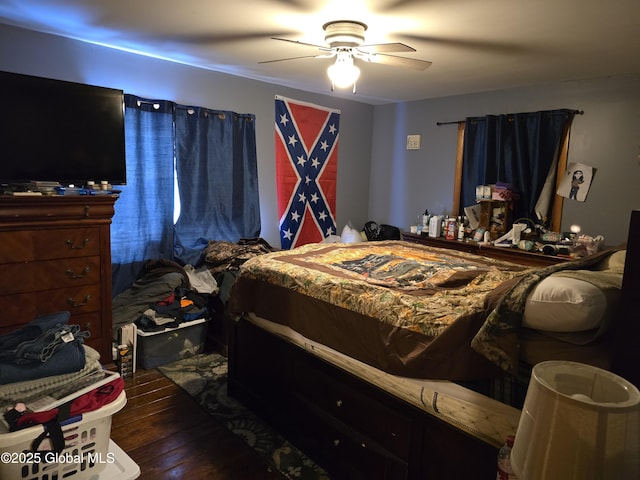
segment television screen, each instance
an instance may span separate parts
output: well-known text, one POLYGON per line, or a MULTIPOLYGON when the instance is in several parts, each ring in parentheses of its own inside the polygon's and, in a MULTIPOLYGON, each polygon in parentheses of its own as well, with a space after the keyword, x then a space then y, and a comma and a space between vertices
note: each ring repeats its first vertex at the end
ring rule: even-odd
POLYGON ((83 187, 90 179, 98 183, 105 180, 114 185, 126 184, 123 91, 114 89, 5 72, 0 72, 0 114, 3 119, 0 131, 0 155, 2 159, 0 170, 0 184, 15 184, 35 181, 58 182, 65 186, 72 184, 83 187))

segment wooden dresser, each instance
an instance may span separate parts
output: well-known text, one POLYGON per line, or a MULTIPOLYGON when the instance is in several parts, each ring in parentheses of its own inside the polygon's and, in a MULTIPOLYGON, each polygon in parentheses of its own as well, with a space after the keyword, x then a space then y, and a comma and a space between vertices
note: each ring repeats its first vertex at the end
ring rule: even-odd
POLYGON ((110 227, 116 196, 87 196, 0 197, 0 312, 0 334, 8 333, 42 315, 63 311, 71 312, 70 324, 76 324, 91 333, 86 343, 100 352, 102 363, 111 362, 111 270, 110 227))

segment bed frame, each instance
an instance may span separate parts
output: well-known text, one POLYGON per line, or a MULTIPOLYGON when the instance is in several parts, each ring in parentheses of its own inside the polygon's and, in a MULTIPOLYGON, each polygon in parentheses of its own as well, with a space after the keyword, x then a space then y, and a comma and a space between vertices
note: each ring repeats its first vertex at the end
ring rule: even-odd
MULTIPOLYGON (((329 472, 331 478, 358 479, 495 479, 498 445, 473 435, 429 413, 410 404, 285 340, 258 327, 245 318, 230 322, 229 343, 229 393, 246 405, 276 428, 289 440, 329 472)), ((633 211, 631 217, 622 298, 623 306, 615 337, 616 346, 613 370, 636 385, 640 385, 640 310, 634 306, 634 292, 640 291, 640 254, 631 247, 640 246, 640 211, 633 211)))

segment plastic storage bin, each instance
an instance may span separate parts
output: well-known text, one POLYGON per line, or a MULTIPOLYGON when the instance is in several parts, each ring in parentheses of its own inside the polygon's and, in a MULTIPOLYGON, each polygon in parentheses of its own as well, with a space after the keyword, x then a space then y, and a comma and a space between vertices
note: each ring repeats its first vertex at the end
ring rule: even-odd
POLYGON ((195 355, 203 351, 206 337, 207 325, 207 319, 204 318, 182 323, 178 328, 166 329, 156 332, 145 332, 137 329, 137 350, 136 354, 138 367, 146 369, 154 368, 158 366, 195 355))
POLYGON ((31 444, 44 430, 44 426, 36 426, 12 432, 0 434, 0 479, 15 480, 21 479, 32 480, 41 480, 68 479, 77 480, 93 478, 99 478, 98 474, 114 460, 109 452, 112 415, 122 409, 126 403, 126 395, 124 390, 114 401, 94 411, 85 413, 76 420, 70 422, 62 427, 66 448, 59 453, 31 452, 31 444))

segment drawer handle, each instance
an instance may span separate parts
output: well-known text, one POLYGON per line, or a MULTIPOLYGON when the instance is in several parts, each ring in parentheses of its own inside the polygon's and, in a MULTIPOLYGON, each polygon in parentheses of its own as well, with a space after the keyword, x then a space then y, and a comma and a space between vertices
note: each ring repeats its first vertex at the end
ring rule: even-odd
POLYGON ((81 279, 83 278, 89 273, 90 269, 89 267, 85 267, 80 273, 76 273, 71 269, 67 269, 65 272, 66 275, 73 279, 81 279))
POLYGON ((84 302, 77 303, 72 297, 69 297, 67 301, 69 305, 73 308, 78 308, 87 305, 87 304, 91 299, 91 295, 86 295, 84 299, 84 302))
POLYGON ((65 244, 66 244, 72 249, 76 250, 85 248, 89 242, 89 238, 85 238, 80 245, 74 245, 72 240, 69 239, 65 240, 65 244))
POLYGON ((342 400, 338 400, 336 401, 336 405, 339 409, 342 406, 343 402, 342 400))

